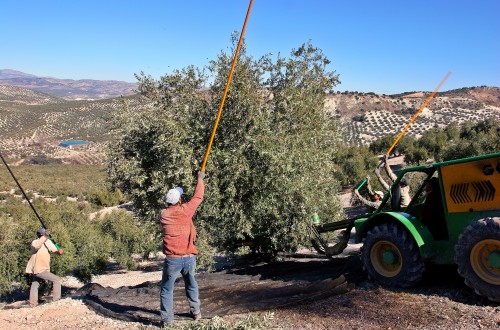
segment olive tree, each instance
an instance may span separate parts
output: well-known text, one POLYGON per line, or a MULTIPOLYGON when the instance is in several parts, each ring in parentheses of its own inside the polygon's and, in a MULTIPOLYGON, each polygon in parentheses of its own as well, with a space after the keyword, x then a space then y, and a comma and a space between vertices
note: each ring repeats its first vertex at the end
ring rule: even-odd
MULTIPOLYGON (((335 71, 328 71, 329 60, 309 42, 292 51, 289 58, 265 56, 257 60, 246 54, 244 45, 241 50, 206 169, 206 196, 194 219, 199 231, 200 244, 232 252, 244 241, 252 241, 265 251, 291 251, 306 240, 306 223, 315 211, 325 217, 336 219, 341 213, 339 202, 335 195, 340 186, 333 173, 338 169, 333 161, 339 145, 339 133, 336 122, 323 110, 325 97, 339 81, 335 71)), ((110 146, 108 167, 112 183, 131 198, 140 216, 149 221, 157 221, 159 211, 163 206, 163 193, 177 185, 184 186, 187 197, 192 194, 195 184, 196 172, 199 168, 222 96, 237 39, 233 35, 233 45, 230 52, 223 51, 202 70, 191 66, 163 76, 157 81, 143 74, 137 75, 140 93, 149 105, 139 109, 123 108, 115 120, 119 138, 110 146)))

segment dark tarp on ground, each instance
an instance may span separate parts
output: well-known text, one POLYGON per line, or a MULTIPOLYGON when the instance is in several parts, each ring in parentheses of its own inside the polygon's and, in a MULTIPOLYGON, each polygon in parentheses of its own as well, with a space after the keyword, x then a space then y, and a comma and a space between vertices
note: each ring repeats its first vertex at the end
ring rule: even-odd
MULTIPOLYGON (((293 261, 263 265, 227 272, 204 273, 197 275, 197 279, 199 287, 203 318, 268 310, 277 307, 291 306, 326 298, 334 295, 346 293, 362 272, 358 256, 326 261, 293 261)), ((80 290, 81 293, 86 293, 87 303, 98 312, 107 316, 129 321, 136 321, 144 323, 157 323, 160 319, 159 309, 160 281, 156 282, 146 282, 138 286, 113 288, 105 287, 91 283, 80 290)), ((174 310, 176 318, 184 318, 188 317, 189 307, 185 294, 183 279, 179 277, 174 290, 174 310)))

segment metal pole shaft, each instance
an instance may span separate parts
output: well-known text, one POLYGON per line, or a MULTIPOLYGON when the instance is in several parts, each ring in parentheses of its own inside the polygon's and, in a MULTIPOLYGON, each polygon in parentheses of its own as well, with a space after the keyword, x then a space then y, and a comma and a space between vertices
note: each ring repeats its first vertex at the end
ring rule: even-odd
POLYGON ((206 151, 201 168, 201 171, 204 171, 205 169, 209 154, 212 146, 216 131, 221 115, 222 111, 225 101, 229 88, 233 74, 241 46, 247 23, 249 17, 253 2, 253 0, 251 0, 249 5, 244 23, 237 47, 228 79, 226 85, 220 106, 218 112, 214 125, 208 145, 206 151))
MULTIPOLYGON (((449 77, 451 74, 451 72, 448 72, 446 76, 444 78, 422 105, 420 108, 414 115, 408 123, 403 129, 398 136, 386 153, 387 156, 389 156, 391 152, 397 144, 407 130, 416 119, 431 100, 449 77)), ((365 179, 356 189, 360 189, 366 181, 365 179)), ((377 168, 384 163, 381 161, 377 166, 377 168)))
POLYGON ((0 157, 2 161, 11 175, 26 200, 38 219, 42 225, 43 228, 47 228, 46 227, 42 219, 38 213, 37 212, 30 200, 23 189, 13 173, 2 155, 0 152, 0 157))
POLYGON ((404 128, 403 129, 399 135, 389 149, 386 154, 388 156, 407 130, 416 119, 431 100, 449 77, 451 74, 451 72, 448 72, 448 73, 445 77, 440 83, 437 87, 426 100, 404 128))

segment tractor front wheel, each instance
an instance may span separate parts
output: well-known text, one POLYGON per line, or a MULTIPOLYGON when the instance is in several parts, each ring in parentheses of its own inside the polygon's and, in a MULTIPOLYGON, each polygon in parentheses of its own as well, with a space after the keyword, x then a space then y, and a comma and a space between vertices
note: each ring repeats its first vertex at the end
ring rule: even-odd
POLYGON ((370 230, 363 241, 363 245, 361 249, 361 256, 364 268, 370 279, 378 283, 386 286, 411 287, 420 281, 425 269, 418 247, 413 238, 406 229, 400 225, 392 223, 385 223, 377 226, 370 230))
POLYGON ((466 285, 474 289, 476 293, 487 298, 492 301, 496 302, 500 302, 500 217, 481 219, 469 225, 460 236, 455 248, 455 261, 458 266, 458 272, 465 280, 466 285))

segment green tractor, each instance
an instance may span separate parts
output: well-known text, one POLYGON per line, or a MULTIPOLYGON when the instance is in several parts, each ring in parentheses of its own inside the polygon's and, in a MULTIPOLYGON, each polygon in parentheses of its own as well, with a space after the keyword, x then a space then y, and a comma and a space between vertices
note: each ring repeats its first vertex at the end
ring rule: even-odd
POLYGON ((338 254, 346 247, 352 227, 356 228, 356 243, 362 242, 361 255, 363 266, 370 279, 382 285, 404 287, 411 287, 421 280, 426 264, 456 264, 460 275, 465 279, 465 283, 478 294, 496 302, 500 302, 500 153, 467 158, 408 168, 398 171, 396 180, 391 187, 391 193, 386 195, 378 209, 372 213, 355 218, 326 224, 313 224, 312 228, 315 236, 311 241, 318 251, 330 255, 338 254), (402 210, 399 206, 399 198, 398 183, 404 178, 410 181, 414 195, 409 204, 402 210), (332 247, 320 237, 320 233, 333 231, 345 228, 343 239, 332 247), (433 205, 433 211, 429 213, 426 198, 426 185, 433 180, 436 186, 435 194, 439 199, 439 203, 433 205))

